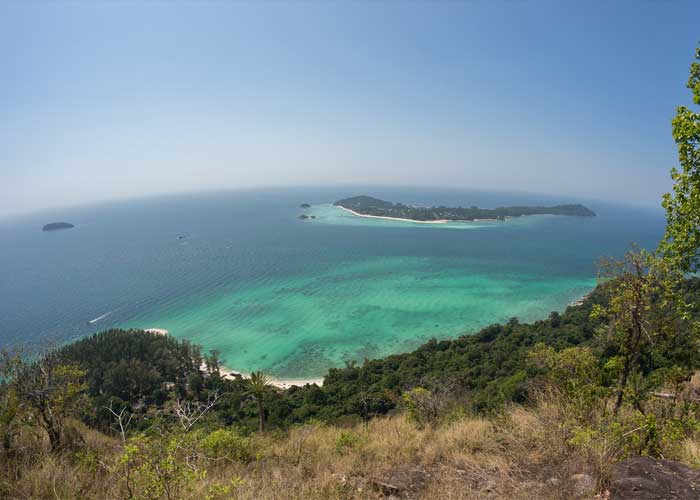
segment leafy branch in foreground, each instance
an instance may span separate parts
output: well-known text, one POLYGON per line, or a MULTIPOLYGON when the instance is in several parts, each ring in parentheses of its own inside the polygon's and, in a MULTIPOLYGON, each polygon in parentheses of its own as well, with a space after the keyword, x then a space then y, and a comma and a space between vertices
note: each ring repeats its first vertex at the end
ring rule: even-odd
MULTIPOLYGON (((679 106, 673 122, 673 137, 678 147, 680 170, 674 167, 670 173, 674 182, 673 193, 666 193, 663 198, 663 206, 666 210, 667 216, 666 234, 661 246, 662 251, 684 270, 698 270, 700 264, 700 113, 685 106, 679 106)), ((687 88, 691 90, 694 105, 700 105, 700 47, 697 47, 695 55, 696 61, 691 64, 687 88)))
POLYGON ((19 372, 13 381, 18 396, 26 405, 28 409, 35 417, 48 436, 51 449, 56 450, 60 448, 66 420, 70 417, 79 415, 86 408, 88 403, 85 392, 87 387, 85 380, 86 372, 76 365, 61 364, 55 358, 45 357, 30 365, 25 366, 23 370, 19 372))
POLYGON ((599 278, 611 293, 608 305, 596 304, 591 311, 591 318, 605 320, 599 331, 600 340, 611 354, 605 367, 618 376, 614 409, 616 415, 626 396, 630 396, 639 410, 643 410, 643 399, 650 389, 631 382, 640 380, 653 381, 652 375, 658 370, 682 370, 686 378, 690 378, 692 371, 698 364, 693 353, 698 351, 698 330, 696 322, 692 322, 688 306, 681 291, 683 274, 666 259, 660 258, 644 250, 631 250, 621 261, 601 260, 599 278))

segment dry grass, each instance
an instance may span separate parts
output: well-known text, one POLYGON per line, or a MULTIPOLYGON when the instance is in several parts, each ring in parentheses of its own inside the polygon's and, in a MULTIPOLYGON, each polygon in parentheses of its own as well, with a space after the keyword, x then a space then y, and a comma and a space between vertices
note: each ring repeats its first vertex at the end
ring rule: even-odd
POLYGON ((682 461, 696 467, 700 467, 700 442, 696 439, 686 438, 681 444, 681 452, 680 450, 681 461, 682 461))
MULTIPOLYGON (((515 406, 496 419, 466 418, 435 428, 418 426, 401 415, 374 419, 367 427, 360 425, 347 429, 321 425, 306 425, 278 435, 272 434, 253 438, 257 456, 250 464, 222 462, 209 466, 206 478, 196 480, 177 494, 181 499, 292 500, 334 499, 341 500, 368 500, 392 497, 401 498, 455 500, 498 499, 561 499, 592 498, 592 492, 580 493, 570 478, 572 474, 587 473, 602 485, 605 480, 606 457, 589 451, 573 450, 567 442, 569 435, 562 424, 565 420, 555 403, 542 401, 534 411, 515 406), (229 493, 217 496, 212 487, 239 478, 239 484, 229 493)), ((3 474, 0 497, 11 499, 115 499, 128 497, 116 463, 122 443, 81 426, 85 449, 78 459, 75 454, 52 456, 44 452, 39 460, 25 464, 20 478, 3 474)), ((687 446, 688 454, 697 457, 699 447, 694 443, 687 446)))

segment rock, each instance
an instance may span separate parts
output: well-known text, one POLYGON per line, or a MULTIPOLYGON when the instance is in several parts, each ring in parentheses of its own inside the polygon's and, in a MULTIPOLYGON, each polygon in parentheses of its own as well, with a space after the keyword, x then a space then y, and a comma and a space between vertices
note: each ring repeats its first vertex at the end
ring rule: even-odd
POLYGON ((305 214, 302 214, 298 216, 298 218, 304 220, 309 219, 309 216, 305 214))
POLYGON ((311 205, 307 203, 302 203, 300 206, 300 208, 306 209, 311 207, 311 205))
POLYGON ((427 475, 421 468, 401 466, 388 471, 381 476, 371 480, 372 485, 377 489, 386 495, 397 495, 408 492, 415 492, 424 488, 427 475))
POLYGON ((667 460, 656 460, 646 457, 635 457, 616 464, 613 468, 612 499, 617 500, 628 500, 632 499, 645 500, 700 500, 700 470, 691 468, 681 463, 667 460))
POLYGON ((580 473, 573 475, 569 478, 573 484, 575 494, 582 497, 585 496, 591 496, 595 491, 596 486, 596 482, 591 476, 587 474, 580 473))

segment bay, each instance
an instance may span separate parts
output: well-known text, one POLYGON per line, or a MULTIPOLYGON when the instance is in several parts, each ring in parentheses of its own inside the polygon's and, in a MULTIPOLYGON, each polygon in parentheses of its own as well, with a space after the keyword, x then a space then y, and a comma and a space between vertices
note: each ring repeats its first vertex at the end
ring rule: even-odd
POLYGON ((620 256, 632 242, 653 249, 663 233, 663 214, 658 210, 621 206, 598 201, 532 194, 449 189, 366 186, 347 186, 227 191, 140 199, 71 208, 0 220, 0 347, 23 345, 39 350, 112 327, 165 328, 173 335, 220 351, 225 366, 244 372, 261 369, 283 379, 321 377, 329 367, 413 349, 430 338, 452 338, 513 317, 525 322, 545 318, 552 310, 561 310, 595 286, 595 262, 602 256, 620 256), (360 194, 420 205, 476 205, 484 207, 582 202, 598 213, 597 217, 532 216, 500 222, 483 222, 431 225, 360 218, 329 205, 336 199, 360 194), (40 231, 44 223, 64 220, 73 223, 76 228, 48 233, 40 231), (314 205, 306 211, 317 219, 299 220, 301 202, 314 205))

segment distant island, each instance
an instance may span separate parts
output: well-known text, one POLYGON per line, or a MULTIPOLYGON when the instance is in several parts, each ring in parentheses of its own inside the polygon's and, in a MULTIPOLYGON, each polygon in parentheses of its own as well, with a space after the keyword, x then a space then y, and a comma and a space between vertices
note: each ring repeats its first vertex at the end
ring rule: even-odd
POLYGON ((300 206, 300 208, 306 209, 311 207, 312 206, 308 203, 302 203, 300 206))
POLYGON ((70 223, 64 222, 53 222, 47 224, 43 226, 42 230, 45 231, 52 231, 65 229, 69 229, 74 227, 74 225, 70 223))
POLYGON ((595 212, 580 204, 569 204, 546 207, 542 206, 521 206, 499 207, 491 209, 483 209, 475 206, 467 207, 448 207, 444 206, 432 207, 418 207, 386 201, 368 196, 355 196, 334 202, 334 205, 347 210, 359 216, 383 218, 421 222, 434 222, 488 220, 504 220, 509 217, 518 217, 526 215, 540 215, 544 214, 589 217, 596 216, 595 212))

